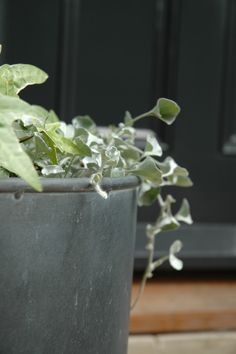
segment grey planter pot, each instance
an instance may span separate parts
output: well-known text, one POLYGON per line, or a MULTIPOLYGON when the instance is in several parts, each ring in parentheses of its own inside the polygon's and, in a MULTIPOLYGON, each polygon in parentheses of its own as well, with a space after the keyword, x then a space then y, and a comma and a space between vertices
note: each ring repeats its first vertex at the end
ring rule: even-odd
POLYGON ((126 177, 119 179, 104 179, 103 189, 110 191, 109 198, 105 200, 92 190, 87 179, 43 179, 44 192, 40 193, 33 192, 21 179, 0 180, 0 354, 125 354, 127 350, 128 324, 136 222, 136 204, 138 180, 136 177, 126 177))

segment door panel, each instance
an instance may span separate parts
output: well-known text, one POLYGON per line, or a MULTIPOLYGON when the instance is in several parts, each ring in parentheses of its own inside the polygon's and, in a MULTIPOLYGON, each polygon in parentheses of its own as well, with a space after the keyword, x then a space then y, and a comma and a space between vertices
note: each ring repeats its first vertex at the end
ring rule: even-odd
POLYGON ((22 97, 33 103, 41 104, 49 108, 55 107, 56 103, 57 89, 57 84, 59 44, 59 24, 60 0, 42 0, 37 2, 28 0, 16 0, 6 1, 0 0, 1 6, 5 5, 4 44, 4 48, 5 60, 9 63, 16 63, 20 62, 33 64, 45 70, 49 75, 49 80, 42 86, 34 86, 24 91, 22 97))
MULTIPOLYGON (((122 119, 124 111, 128 109, 134 114, 146 111, 154 104, 157 97, 166 96, 176 100, 182 108, 181 114, 174 126, 168 127, 151 119, 140 125, 154 130, 169 147, 166 153, 174 156, 179 163, 189 169, 194 183, 193 188, 183 190, 171 189, 177 200, 185 196, 190 200, 195 225, 168 237, 161 235, 157 244, 157 254, 166 253, 172 239, 181 238, 186 246, 182 254, 186 261, 186 269, 191 269, 191 258, 195 268, 207 267, 211 258, 213 267, 235 267, 236 245, 235 227, 236 215, 235 209, 236 191, 234 184, 236 180, 236 118, 236 71, 235 67, 236 47, 236 4, 234 0, 122 0, 118 1, 104 0, 97 2, 90 0, 57 0, 34 2, 30 0, 0 0, 0 40, 5 46, 1 62, 28 62, 40 66, 49 73, 50 78, 44 87, 34 87, 25 92, 24 98, 55 109, 65 121, 69 121, 76 114, 89 114, 102 126, 122 119), (206 245, 207 252, 202 254, 203 245, 206 245), (223 238, 224 247, 219 246, 221 242, 223 238), (215 243, 213 234, 218 239, 215 243)), ((136 259, 141 260, 147 255, 143 250, 144 237, 144 222, 154 220, 156 208, 142 208, 139 213, 139 220, 136 259)))

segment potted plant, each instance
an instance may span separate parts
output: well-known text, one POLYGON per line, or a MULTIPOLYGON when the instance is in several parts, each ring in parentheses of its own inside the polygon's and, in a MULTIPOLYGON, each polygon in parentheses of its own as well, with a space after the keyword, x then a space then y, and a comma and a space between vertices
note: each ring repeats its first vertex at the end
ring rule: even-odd
POLYGON ((174 255, 182 247, 178 241, 170 247, 170 255, 158 260, 153 259, 155 237, 159 232, 178 228, 181 222, 192 223, 187 200, 183 200, 178 212, 174 215, 170 209, 174 199, 168 194, 164 199, 160 193, 165 185, 186 187, 192 184, 186 169, 181 167, 170 157, 160 162, 158 158, 162 155, 162 149, 154 135, 148 135, 144 152, 135 145, 135 134, 134 123, 149 116, 160 119, 168 124, 173 123, 180 110, 179 106, 172 100, 161 98, 152 110, 135 118, 127 111, 123 123, 100 130, 89 116, 74 117, 71 124, 62 123, 54 112, 26 102, 19 98, 20 91, 28 85, 43 83, 47 78, 47 74, 34 66, 21 64, 0 66, 0 290, 0 353, 5 354, 46 354, 50 353, 63 354, 126 354, 128 327, 137 205, 150 205, 156 201, 160 206, 156 223, 147 226, 149 260, 141 288, 141 292, 147 278, 151 277, 154 270, 167 258, 176 269, 182 268, 182 262, 174 255))

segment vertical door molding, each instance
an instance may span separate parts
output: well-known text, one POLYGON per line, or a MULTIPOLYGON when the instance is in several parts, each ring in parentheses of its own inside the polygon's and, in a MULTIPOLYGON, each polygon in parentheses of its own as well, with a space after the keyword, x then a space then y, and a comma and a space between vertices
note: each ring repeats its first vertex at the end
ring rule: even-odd
POLYGON ((58 103, 58 110, 60 117, 66 120, 71 120, 76 111, 77 87, 77 76, 79 44, 79 28, 80 6, 80 0, 61 0, 61 17, 60 21, 61 33, 59 41, 59 51, 58 55, 59 65, 59 75, 58 103))
MULTIPOLYGON (((153 86, 153 91, 156 97, 167 97, 172 99, 176 98, 178 64, 178 55, 179 41, 181 17, 181 0, 156 0, 155 19, 155 40, 154 47, 155 45, 154 58, 155 62, 154 71, 154 76, 155 78, 153 86)), ((170 129, 170 127, 166 128, 165 124, 155 122, 162 139, 167 143, 171 141, 171 147, 173 150, 174 132, 174 128, 170 129)))
POLYGON ((221 128, 219 134, 220 134, 221 150, 224 155, 236 155, 236 102, 235 98, 236 92, 236 68, 235 64, 236 56, 236 6, 235 1, 231 0, 227 0, 227 8, 225 24, 225 30, 224 47, 225 45, 224 56, 222 66, 222 96, 221 118, 221 128))
POLYGON ((5 51, 4 46, 5 48, 5 33, 6 29, 5 26, 6 14, 7 0, 1 0, 0 3, 0 44, 3 46, 1 55, 0 56, 0 63, 1 65, 4 61, 4 60, 5 54, 4 56, 5 51))

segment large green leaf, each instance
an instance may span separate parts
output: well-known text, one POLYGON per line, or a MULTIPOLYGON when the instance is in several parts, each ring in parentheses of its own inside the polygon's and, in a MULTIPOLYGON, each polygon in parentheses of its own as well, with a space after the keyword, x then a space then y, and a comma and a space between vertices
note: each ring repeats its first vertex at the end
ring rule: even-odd
POLYGON ((29 85, 38 84, 45 82, 48 76, 44 71, 32 65, 26 64, 19 64, 11 65, 5 64, 0 67, 0 93, 11 96, 17 96, 20 91, 29 85))
POLYGON ((55 145, 61 152, 65 152, 73 155, 86 156, 91 156, 91 151, 87 145, 83 143, 83 141, 79 139, 74 143, 71 139, 67 138, 62 135, 58 134, 56 131, 50 130, 45 131, 45 132, 54 143, 55 145))
POLYGON ((41 112, 33 106, 22 100, 17 97, 13 97, 0 94, 0 123, 6 125, 10 125, 17 120, 21 120, 26 127, 33 124, 37 127, 43 127, 45 118, 41 112))
POLYGON ((14 121, 20 119, 20 120, 27 115, 27 113, 30 109, 31 108, 29 104, 24 101, 20 99, 15 97, 11 97, 4 95, 0 94, 0 123, 10 125, 14 121))
POLYGON ((41 184, 39 180, 38 175, 28 155, 26 154, 18 140, 12 128, 9 126, 0 125, 0 165, 7 170, 14 173, 23 179, 38 191, 42 191, 41 184))
POLYGON ((57 165, 58 163, 57 153, 56 148, 54 143, 48 135, 44 132, 38 133, 40 132, 36 132, 35 134, 34 132, 35 146, 35 157, 42 156, 48 156, 52 164, 57 165))
POLYGON ((3 168, 1 166, 0 168, 0 179, 3 178, 4 179, 9 177, 9 172, 3 168))
POLYGON ((36 171, 29 157, 23 149, 17 138, 15 133, 12 127, 12 123, 17 120, 23 120, 24 117, 26 117, 31 108, 29 104, 18 98, 14 97, 10 97, 0 94, 0 166, 4 167, 7 170, 14 173, 25 180, 33 187, 40 192, 41 188, 41 185, 36 171))

